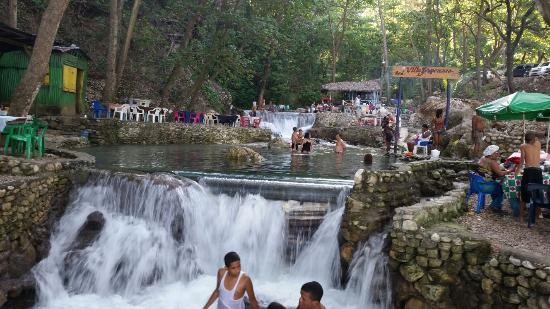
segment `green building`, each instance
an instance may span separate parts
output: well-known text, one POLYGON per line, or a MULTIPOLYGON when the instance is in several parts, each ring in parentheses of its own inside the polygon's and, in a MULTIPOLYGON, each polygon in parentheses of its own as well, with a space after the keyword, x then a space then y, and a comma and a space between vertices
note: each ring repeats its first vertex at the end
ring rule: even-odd
MULTIPOLYGON (((50 59, 49 68, 42 85, 31 109, 30 114, 47 115, 71 115, 78 114, 84 110, 89 57, 75 45, 65 46, 55 42, 50 59)), ((0 22, 0 104, 7 105, 18 84, 23 76, 28 65, 36 36, 7 26, 0 22)))

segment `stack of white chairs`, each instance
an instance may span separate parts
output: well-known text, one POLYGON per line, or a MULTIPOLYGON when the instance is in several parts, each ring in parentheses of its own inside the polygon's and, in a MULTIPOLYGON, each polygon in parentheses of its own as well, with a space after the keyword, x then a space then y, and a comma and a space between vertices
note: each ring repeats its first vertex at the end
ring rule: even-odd
POLYGON ((113 118, 117 118, 117 112, 119 115, 120 120, 128 120, 129 106, 128 104, 124 104, 122 105, 114 108, 113 118))

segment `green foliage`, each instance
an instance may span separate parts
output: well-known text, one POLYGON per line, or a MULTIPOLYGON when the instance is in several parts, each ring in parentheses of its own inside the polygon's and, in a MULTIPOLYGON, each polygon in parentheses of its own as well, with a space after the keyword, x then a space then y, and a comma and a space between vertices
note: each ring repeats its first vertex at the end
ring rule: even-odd
MULTIPOLYGON (((342 0, 307 0, 285 1, 261 0, 240 1, 232 0, 144 0, 130 52, 127 74, 135 83, 138 92, 140 85, 160 91, 176 63, 180 62, 186 70, 185 82, 179 81, 177 91, 173 91, 172 101, 180 101, 201 76, 215 81, 230 92, 235 106, 248 109, 253 101, 257 100, 262 86, 262 80, 266 78, 265 97, 267 102, 305 107, 321 97, 321 85, 331 81, 331 67, 333 35, 344 29, 340 23, 346 3, 349 8, 345 21, 346 25, 336 65, 336 81, 380 79, 381 74, 382 44, 378 6, 378 1, 342 0), (193 37, 187 49, 179 48, 188 22, 197 13, 201 18, 193 30, 193 37)), ((480 0, 380 0, 384 8, 390 65, 422 65, 455 66, 466 72, 476 72, 476 42, 480 44, 481 68, 494 69, 504 66, 503 49, 505 45, 492 24, 480 18, 484 9, 480 0)), ((92 72, 103 72, 106 50, 104 39, 107 32, 108 0, 82 0, 72 3, 67 15, 73 22, 59 32, 84 48, 92 55, 92 72)), ((549 29, 543 22, 539 12, 535 11, 532 23, 525 31, 515 53, 516 62, 533 63, 550 55, 549 29)), ((409 80, 404 83, 405 98, 422 98, 439 89, 438 82, 409 80)), ((209 83, 205 82, 196 86, 215 108, 222 103, 209 83)), ((506 6, 500 6, 489 14, 497 20, 505 20, 506 6)), ((46 0, 20 0, 35 10, 45 6, 46 0)), ((524 12, 532 0, 512 1, 517 12, 524 12)), ((131 0, 124 1, 123 26, 131 8, 131 0)), ((467 95, 473 95, 478 91, 473 87, 466 87, 467 95)), ((395 95, 398 80, 392 78, 391 87, 395 95)), ((491 0, 490 4, 506 0, 491 0)))

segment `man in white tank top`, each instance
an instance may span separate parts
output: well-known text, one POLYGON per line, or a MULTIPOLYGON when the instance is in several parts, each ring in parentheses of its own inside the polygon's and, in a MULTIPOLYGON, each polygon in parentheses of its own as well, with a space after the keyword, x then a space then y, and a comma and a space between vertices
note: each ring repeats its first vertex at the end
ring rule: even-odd
POLYGON ((229 252, 224 256, 225 267, 218 270, 216 287, 203 309, 208 309, 216 300, 218 300, 216 309, 245 309, 245 304, 244 299, 246 294, 252 309, 259 309, 259 307, 254 292, 252 282, 249 276, 241 271, 240 257, 234 252, 229 252))

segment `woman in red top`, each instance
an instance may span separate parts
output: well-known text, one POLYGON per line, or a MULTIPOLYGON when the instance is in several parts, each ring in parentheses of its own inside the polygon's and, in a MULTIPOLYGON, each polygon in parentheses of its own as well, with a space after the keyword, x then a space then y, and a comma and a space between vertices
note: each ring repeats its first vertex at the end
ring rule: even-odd
POLYGON ((445 130, 445 125, 443 115, 443 109, 437 109, 435 115, 435 116, 432 120, 432 128, 433 136, 434 148, 438 150, 441 142, 441 136, 442 134, 445 130))

